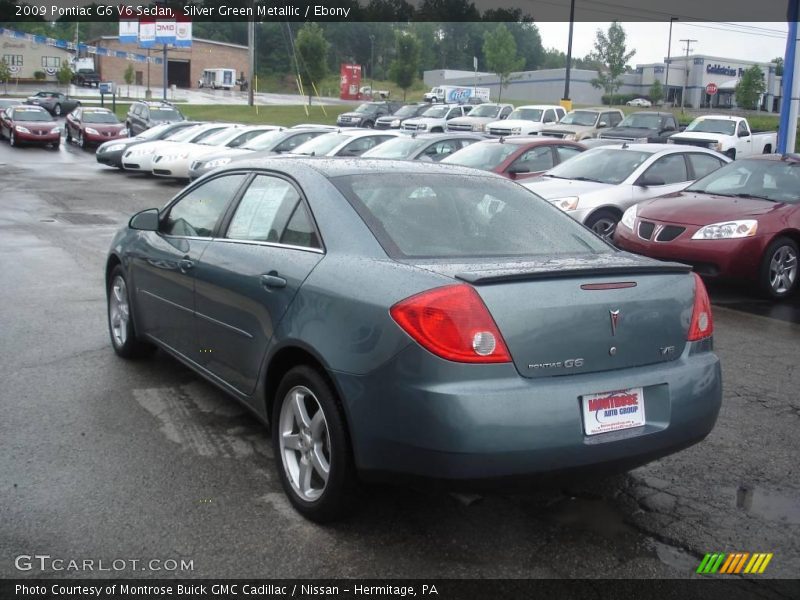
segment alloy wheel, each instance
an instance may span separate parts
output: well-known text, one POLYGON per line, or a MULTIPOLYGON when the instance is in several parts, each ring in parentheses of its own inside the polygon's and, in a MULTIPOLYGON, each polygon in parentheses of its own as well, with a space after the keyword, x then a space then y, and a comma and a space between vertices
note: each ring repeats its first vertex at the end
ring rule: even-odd
POLYGON ((774 253, 770 261, 769 272, 769 280, 771 288, 775 294, 781 296, 786 294, 792 290, 797 276, 798 264, 798 258, 793 248, 789 246, 780 246, 774 253))
POLYGON ((331 447, 329 430, 325 415, 317 398, 309 388, 304 386, 295 386, 288 391, 281 406, 278 431, 281 460, 293 492, 303 501, 315 501, 321 497, 327 485, 331 466, 331 447))
POLYGON ((602 217, 592 224, 591 228, 596 234, 605 239, 610 238, 614 232, 616 227, 616 221, 610 218, 602 217))
POLYGON ((130 317, 130 313, 126 283, 123 277, 117 275, 113 281, 110 290, 108 308, 113 342, 116 347, 120 348, 124 346, 128 337, 128 324, 130 317))

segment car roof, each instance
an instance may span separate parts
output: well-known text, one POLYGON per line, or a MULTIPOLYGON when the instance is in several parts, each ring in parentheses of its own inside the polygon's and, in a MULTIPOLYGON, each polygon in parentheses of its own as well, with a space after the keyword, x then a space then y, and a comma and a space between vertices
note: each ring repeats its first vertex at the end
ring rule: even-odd
POLYGON ((514 136, 504 136, 497 138, 482 139, 479 143, 513 144, 518 145, 534 144, 539 145, 549 145, 555 143, 565 143, 571 146, 574 142, 555 137, 541 136, 528 136, 516 135, 514 136))
POLYGON ((800 164, 800 154, 794 153, 781 154, 773 153, 771 154, 763 154, 746 157, 739 160, 758 160, 781 161, 793 164, 800 164))
POLYGON ((299 174, 304 169, 310 168, 328 178, 354 175, 384 173, 418 175, 433 173, 469 176, 496 177, 501 180, 506 180, 503 177, 482 171, 478 172, 473 168, 416 161, 341 157, 304 157, 299 156, 289 157, 276 156, 243 160, 229 167, 230 170, 243 169, 272 169, 281 170, 289 174, 299 174))
POLYGON ((537 104, 539 105, 525 105, 517 106, 516 109, 543 109, 560 108, 564 108, 558 105, 537 104))
POLYGON ((107 109, 108 108, 99 107, 83 106, 82 108, 84 112, 94 112, 111 113, 111 110, 107 109))
POLYGON ((428 132, 422 133, 410 132, 406 132, 397 137, 406 138, 412 138, 425 140, 448 139, 456 139, 461 138, 486 140, 485 136, 478 133, 464 132, 438 132, 434 133, 428 132))
POLYGON ((342 134, 351 137, 363 137, 375 135, 384 135, 397 136, 401 135, 400 132, 391 130, 386 130, 363 128, 343 128, 331 131, 326 133, 342 134))
POLYGON ((673 116, 673 114, 669 112, 661 111, 637 111, 625 116, 638 115, 648 115, 669 116, 673 116))
POLYGON ((625 149, 649 154, 664 153, 691 152, 712 153, 722 156, 714 151, 698 146, 689 146, 661 143, 630 143, 620 142, 620 143, 598 146, 589 150, 612 149, 625 149))

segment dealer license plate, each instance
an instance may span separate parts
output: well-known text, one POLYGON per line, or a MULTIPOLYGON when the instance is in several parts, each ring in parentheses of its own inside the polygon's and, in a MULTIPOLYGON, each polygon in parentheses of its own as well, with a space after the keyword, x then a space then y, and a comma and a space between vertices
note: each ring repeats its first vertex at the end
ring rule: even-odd
POLYGON ((582 396, 584 428, 586 435, 593 435, 628 429, 645 425, 645 411, 642 388, 627 389, 586 395, 582 396))

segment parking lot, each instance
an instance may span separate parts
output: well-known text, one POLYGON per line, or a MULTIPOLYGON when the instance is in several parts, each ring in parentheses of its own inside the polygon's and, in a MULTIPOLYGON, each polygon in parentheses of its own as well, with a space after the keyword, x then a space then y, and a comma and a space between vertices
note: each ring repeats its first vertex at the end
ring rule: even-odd
MULTIPOLYGON (((590 578, 691 577, 706 552, 771 552, 775 556, 757 585, 770 588, 769 578, 794 578, 800 570, 800 480, 796 458, 800 414, 800 295, 782 304, 769 303, 738 287, 712 286, 716 349, 722 360, 725 396, 715 431, 700 444, 622 476, 509 495, 499 493, 481 498, 391 486, 370 487, 358 512, 348 520, 326 528, 307 522, 293 511, 279 484, 266 428, 232 400, 162 352, 140 363, 119 360, 109 346, 102 273, 112 234, 137 210, 161 206, 181 188, 170 182, 98 166, 93 154, 65 144, 58 150, 0 146, 0 295, 0 368, 4 413, 0 428, 6 459, 0 462, 0 573, 3 577, 56 576, 60 573, 16 570, 15 556, 38 553, 69 559, 189 559, 193 569, 173 574, 189 577, 585 577, 590 578)), ((130 569, 117 574, 124 577, 160 577, 164 571, 130 569)))

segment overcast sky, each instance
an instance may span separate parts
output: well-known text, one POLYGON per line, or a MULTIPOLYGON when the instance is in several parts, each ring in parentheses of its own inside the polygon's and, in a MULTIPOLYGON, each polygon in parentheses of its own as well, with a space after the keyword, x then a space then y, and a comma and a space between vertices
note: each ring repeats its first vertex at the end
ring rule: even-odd
MULTIPOLYGON (((787 23, 682 23, 677 21, 673 23, 672 40, 672 55, 685 53, 685 45, 680 39, 694 39, 691 48, 691 54, 703 54, 727 58, 760 61, 769 61, 778 56, 784 57, 787 27, 787 23)), ((636 50, 630 64, 660 62, 666 57, 669 37, 669 22, 651 23, 633 22, 622 23, 627 35, 627 48, 636 50)), ((575 22, 573 38, 573 56, 582 57, 593 50, 596 29, 600 28, 607 30, 610 23, 575 22)), ((539 22, 537 25, 541 34, 543 46, 547 48, 553 47, 566 52, 568 35, 568 23, 539 22)))

